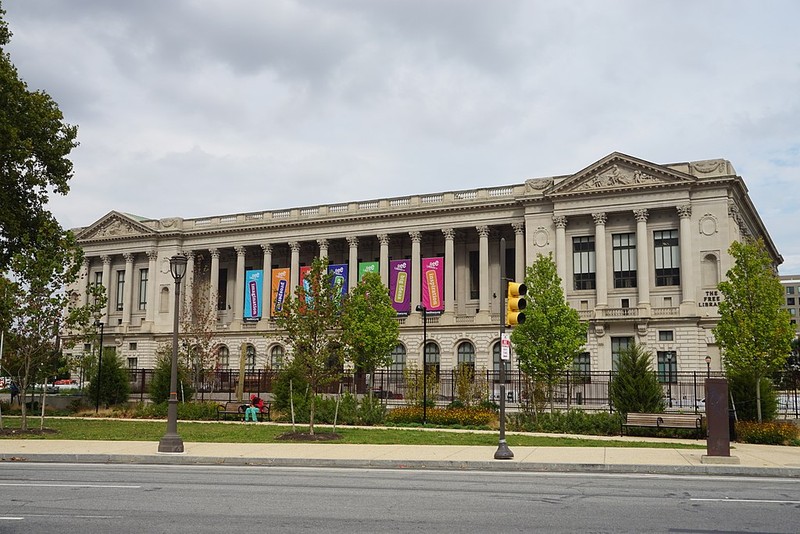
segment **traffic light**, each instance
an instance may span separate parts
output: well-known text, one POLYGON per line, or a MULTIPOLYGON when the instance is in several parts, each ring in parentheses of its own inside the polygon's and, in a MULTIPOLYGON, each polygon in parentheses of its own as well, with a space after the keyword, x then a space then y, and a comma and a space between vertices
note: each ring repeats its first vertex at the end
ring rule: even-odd
POLYGON ((512 282, 508 282, 506 317, 506 325, 513 326, 524 323, 525 319, 525 315, 523 312, 527 305, 526 299, 524 297, 527 293, 527 288, 524 284, 512 282))

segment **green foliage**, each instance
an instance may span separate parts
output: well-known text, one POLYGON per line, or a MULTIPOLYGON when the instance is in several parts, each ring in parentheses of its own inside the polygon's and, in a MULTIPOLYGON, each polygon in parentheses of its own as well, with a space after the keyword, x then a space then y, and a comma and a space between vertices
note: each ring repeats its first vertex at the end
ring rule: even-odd
POLYGON ((382 283, 379 273, 366 273, 356 287, 351 289, 344 301, 341 319, 342 323, 342 342, 354 364, 356 370, 372 373, 375 369, 389 365, 392 361, 391 352, 398 344, 399 327, 396 318, 397 314, 392 305, 388 288, 382 283))
POLYGON ((273 403, 272 407, 283 415, 283 420, 291 420, 291 400, 293 400, 296 420, 307 422, 307 416, 302 415, 308 413, 309 408, 308 406, 310 398, 308 384, 301 370, 294 363, 294 361, 290 361, 288 365, 281 370, 275 380, 272 392, 273 403))
POLYGON ((800 445, 800 427, 790 422, 763 422, 741 421, 736 424, 736 433, 738 441, 744 443, 775 445, 800 445))
POLYGON ((5 12, 0 8, 0 181, 3 185, 0 190, 0 271, 5 271, 15 253, 26 255, 41 247, 49 247, 47 232, 41 230, 57 225, 54 217, 45 207, 51 193, 65 195, 69 190, 68 182, 73 176, 72 162, 66 157, 76 145, 77 127, 66 124, 56 102, 44 91, 29 91, 27 85, 20 77, 4 47, 8 44, 11 34, 4 19, 5 12))
POLYGON ((403 370, 403 374, 406 385, 406 400, 409 404, 422 406, 425 398, 425 389, 427 389, 427 402, 429 407, 434 406, 434 401, 438 394, 440 385, 436 370, 434 366, 428 366, 427 377, 423 376, 422 371, 416 367, 416 362, 410 362, 403 370))
POLYGON ((619 413, 597 412, 589 412, 575 409, 567 411, 557 411, 534 416, 529 413, 520 412, 509 415, 508 420, 509 429, 515 431, 597 435, 619 435, 622 417, 619 413))
POLYGON ((86 393, 93 403, 97 398, 98 386, 100 389, 99 400, 102 405, 106 407, 121 404, 127 404, 130 392, 129 375, 128 371, 123 367, 119 357, 114 352, 104 349, 102 367, 100 371, 101 378, 99 382, 97 379, 98 368, 93 369, 89 377, 90 383, 86 393))
POLYGON ((662 413, 665 408, 663 389, 651 367, 652 361, 652 354, 639 345, 634 345, 620 352, 617 373, 611 383, 609 393, 612 405, 616 411, 622 414, 633 413, 662 413))
MULTIPOLYGON (((436 426, 452 426, 456 425, 464 427, 485 427, 489 426, 497 421, 497 414, 493 411, 480 408, 449 408, 445 409, 435 408, 430 408, 426 411, 427 423, 436 426)), ((422 423, 424 409, 420 406, 405 406, 391 409, 387 416, 387 422, 399 424, 422 423)))
MULTIPOLYGON (((165 402, 169 399, 170 392, 171 370, 171 346, 167 344, 160 345, 156 352, 157 358, 152 380, 149 386, 149 392, 150 398, 153 403, 158 404, 165 402)), ((187 402, 192 400, 195 392, 193 382, 191 378, 191 372, 185 363, 184 359, 178 358, 178 388, 177 392, 178 400, 187 402)))
POLYGON ((525 311, 526 321, 522 324, 514 327, 511 337, 517 356, 519 368, 525 373, 545 382, 547 386, 547 400, 552 404, 553 389, 563 373, 572 367, 575 356, 581 351, 586 341, 587 325, 580 321, 578 312, 570 307, 566 301, 552 256, 538 255, 533 265, 527 267, 525 283, 528 289, 527 297, 528 305, 525 311))
MULTIPOLYGON (((208 401, 206 402, 182 402, 178 404, 178 420, 217 420, 218 402, 208 401)), ((164 401, 156 404, 152 403, 138 403, 132 407, 128 415, 133 418, 155 418, 162 419, 167 417, 168 403, 164 401)))
MULTIPOLYGON (((761 239, 733 243, 728 251, 736 262, 726 275, 727 279, 717 286, 724 297, 719 306, 720 319, 714 330, 716 340, 721 349, 725 368, 729 374, 747 373, 753 376, 756 399, 760 396, 761 378, 769 376, 783 367, 791 351, 791 341, 794 337, 794 328, 789 321, 788 311, 782 308, 784 301, 783 288, 774 268, 774 262, 761 239)), ((758 413, 758 421, 763 420, 763 414, 758 413)), ((755 404, 760 410, 760 403, 755 404)))
MULTIPOLYGON (((757 405, 756 386, 756 378, 753 374, 746 372, 738 372, 736 373, 728 373, 728 383, 729 391, 734 400, 737 417, 740 421, 759 421, 759 410, 757 405)), ((767 378, 761 378, 760 397, 761 421, 771 421, 778 415, 778 395, 772 382, 767 378)))
POLYGON ((386 420, 388 411, 386 406, 381 400, 371 396, 365 396, 361 401, 358 408, 358 420, 359 424, 368 426, 384 424, 386 420))

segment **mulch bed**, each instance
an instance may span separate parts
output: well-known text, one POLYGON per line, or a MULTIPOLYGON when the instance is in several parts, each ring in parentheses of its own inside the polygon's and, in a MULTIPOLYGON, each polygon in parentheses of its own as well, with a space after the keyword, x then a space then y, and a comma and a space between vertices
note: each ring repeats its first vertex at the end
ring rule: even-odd
POLYGON ((4 428, 0 430, 0 436, 10 437, 19 436, 30 436, 50 434, 54 434, 58 433, 58 430, 47 428, 42 429, 36 428, 29 428, 24 431, 18 428, 4 428))
POLYGON ((288 432, 276 436, 275 439, 279 441, 294 441, 309 442, 332 441, 341 439, 341 435, 334 433, 318 433, 312 434, 300 432, 288 432))

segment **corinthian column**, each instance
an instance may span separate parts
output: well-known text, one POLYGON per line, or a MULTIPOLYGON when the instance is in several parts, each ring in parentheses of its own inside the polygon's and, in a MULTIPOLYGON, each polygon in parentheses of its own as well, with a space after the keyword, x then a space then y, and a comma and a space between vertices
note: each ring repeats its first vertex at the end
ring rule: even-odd
POLYGON ((234 303, 234 320, 239 320, 240 322, 243 318, 244 294, 245 280, 245 266, 246 248, 243 246, 237 246, 235 249, 237 257, 236 273, 234 303))
POLYGON ((592 214, 596 226, 595 231, 596 271, 596 296, 597 302, 596 307, 600 308, 608 306, 607 297, 607 264, 605 232, 606 214, 602 212, 592 214))
POLYGON ((351 290, 358 284, 358 238, 355 236, 350 236, 346 238, 349 245, 349 257, 348 286, 351 290))
POLYGON ((411 309, 413 312, 420 303, 421 289, 421 279, 420 275, 421 267, 421 233, 417 231, 413 231, 408 233, 410 234, 412 245, 411 249, 412 253, 411 264, 411 309))
POLYGON ((638 300, 638 307, 643 308, 649 308, 650 304, 650 294, 649 290, 650 286, 649 274, 650 270, 648 259, 649 244, 647 227, 648 209, 638 209, 633 211, 635 217, 637 222, 636 233, 637 261, 637 278, 638 300))
POLYGON ((451 314, 455 313, 455 287, 454 242, 455 230, 451 228, 446 228, 442 230, 445 238, 444 278, 444 294, 445 312, 451 314))
POLYGON ((692 252, 692 244, 690 227, 691 223, 691 204, 686 204, 677 207, 680 220, 679 238, 679 242, 681 273, 682 303, 695 303, 694 294, 696 290, 694 282, 694 277, 693 268, 694 264, 692 252))
POLYGON ((489 305, 490 280, 489 275, 489 247, 488 243, 489 231, 489 227, 485 225, 476 227, 479 237, 479 313, 490 314, 489 305))
POLYGON ((380 250, 379 269, 382 283, 388 287, 389 285, 389 238, 388 234, 378 234, 377 237, 380 244, 380 250))
POLYGON ((123 256, 125 260, 125 279, 123 289, 123 305, 122 324, 126 326, 130 325, 131 316, 133 277, 133 270, 134 254, 130 253, 124 253, 123 256))
POLYGON ((263 308, 262 315, 263 318, 268 319, 271 317, 272 309, 272 298, 271 289, 272 275, 271 271, 272 267, 272 244, 262 244, 263 256, 263 268, 262 291, 263 308))
POLYGON ((288 243, 291 249, 290 270, 290 285, 287 291, 286 298, 292 298, 299 283, 299 263, 300 243, 296 241, 293 241, 288 243))
POLYGON ((556 240, 556 259, 557 273, 561 281, 562 288, 566 296, 567 286, 566 268, 567 264, 566 235, 566 230, 567 220, 566 216, 560 215, 553 215, 553 221, 555 226, 556 240))

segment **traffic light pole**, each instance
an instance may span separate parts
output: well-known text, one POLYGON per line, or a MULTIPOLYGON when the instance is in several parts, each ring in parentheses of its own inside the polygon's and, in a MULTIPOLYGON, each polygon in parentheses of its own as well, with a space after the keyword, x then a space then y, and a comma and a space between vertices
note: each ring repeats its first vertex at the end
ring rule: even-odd
POLYGON ((500 290, 500 333, 501 343, 500 366, 500 390, 499 441, 498 447, 494 455, 494 459, 513 459, 514 455, 507 445, 505 435, 505 427, 506 419, 505 415, 506 393, 506 374, 505 370, 506 362, 503 358, 503 350, 502 345, 505 333, 506 311, 506 305, 505 300, 508 287, 508 280, 506 277, 506 245, 505 238, 501 238, 500 243, 500 263, 501 271, 500 275, 501 279, 500 290))

